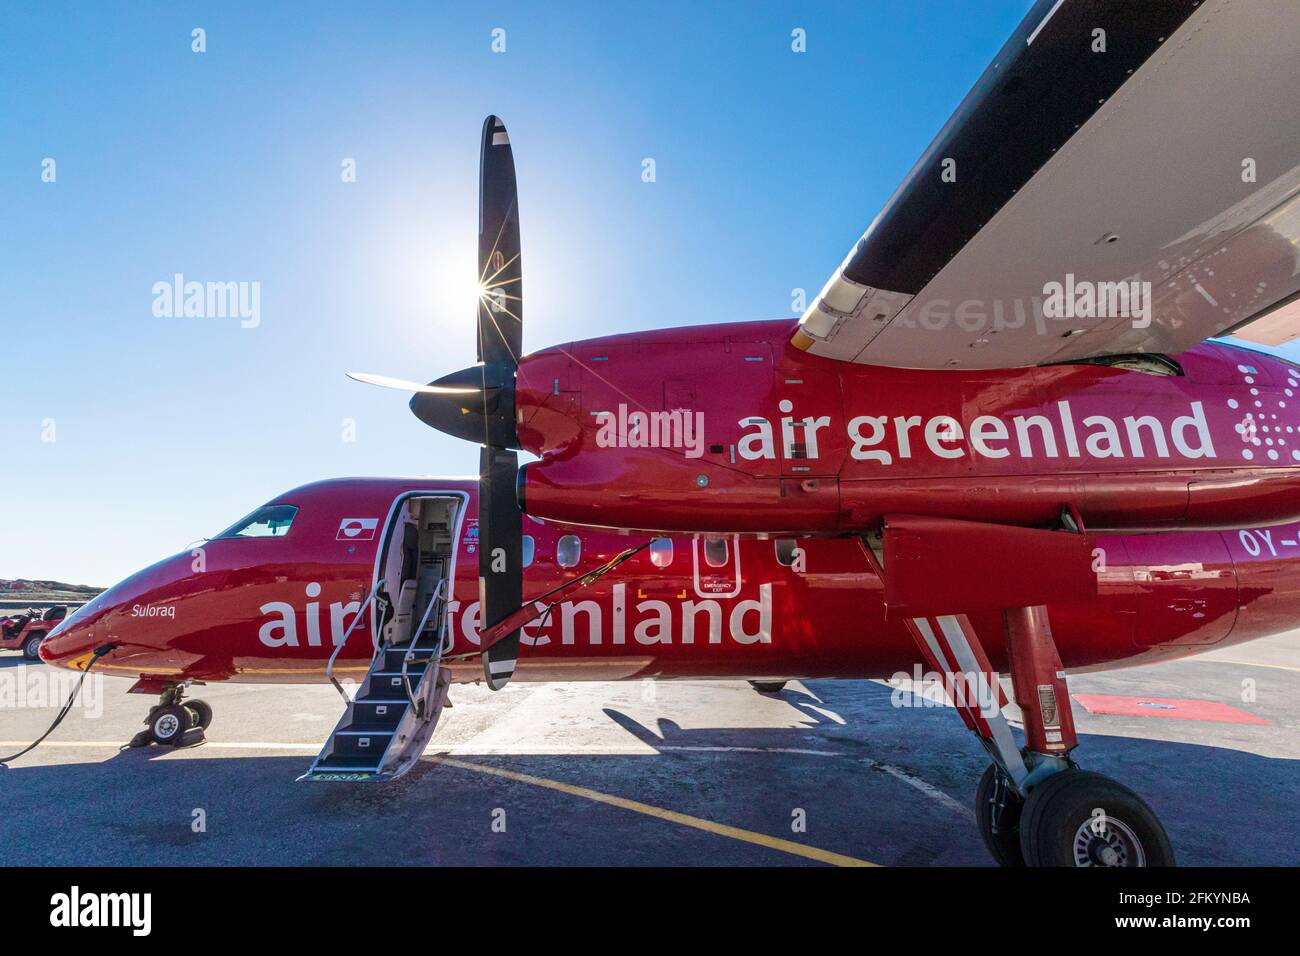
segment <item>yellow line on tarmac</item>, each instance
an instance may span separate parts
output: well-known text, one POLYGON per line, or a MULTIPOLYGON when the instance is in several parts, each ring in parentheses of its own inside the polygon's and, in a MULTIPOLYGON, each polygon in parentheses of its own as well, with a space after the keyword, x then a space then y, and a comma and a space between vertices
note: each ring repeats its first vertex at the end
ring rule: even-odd
POLYGON ((491 775, 522 783, 553 790, 741 841, 773 849, 816 861, 838 866, 871 867, 879 865, 857 858, 719 823, 574 785, 505 769, 438 756, 431 759, 435 762, 458 768, 491 775))

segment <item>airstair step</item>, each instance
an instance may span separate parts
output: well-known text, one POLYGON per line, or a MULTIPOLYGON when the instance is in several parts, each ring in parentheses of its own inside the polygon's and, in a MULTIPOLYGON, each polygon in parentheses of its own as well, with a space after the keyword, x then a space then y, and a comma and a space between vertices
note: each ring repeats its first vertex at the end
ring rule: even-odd
MULTIPOLYGON (((402 698, 406 696, 406 690, 401 671, 386 671, 374 671, 370 676, 365 699, 381 698, 385 699, 402 698)), ((408 671, 408 678, 413 692, 418 688, 423 676, 423 671, 408 671)))
POLYGON ((377 772, 379 768, 379 755, 359 754, 342 755, 342 754, 333 753, 319 759, 313 767, 313 771, 332 770, 377 772))
POLYGON ((337 730, 334 735, 332 755, 359 755, 364 756, 373 755, 373 761, 377 763, 381 760, 393 735, 391 730, 337 730))
MULTIPOLYGON (((388 648, 384 652, 383 670, 400 672, 406 655, 409 649, 405 647, 388 648)), ((407 666, 409 673, 423 672, 434 652, 434 648, 422 648, 418 646, 414 650, 413 659, 407 666)))
POLYGON ((395 728, 405 713, 410 702, 405 698, 400 699, 358 700, 353 702, 351 719, 345 730, 391 730, 395 728))

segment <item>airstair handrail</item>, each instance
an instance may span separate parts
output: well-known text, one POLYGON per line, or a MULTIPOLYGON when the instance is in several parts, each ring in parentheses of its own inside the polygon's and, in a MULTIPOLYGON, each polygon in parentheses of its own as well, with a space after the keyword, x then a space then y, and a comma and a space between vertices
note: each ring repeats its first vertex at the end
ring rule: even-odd
POLYGON ((333 675, 333 669, 335 660, 359 622, 365 617, 366 611, 384 585, 384 579, 380 579, 374 586, 356 613, 352 621, 347 628, 341 640, 336 644, 327 664, 327 677, 347 703, 352 702, 341 685, 333 675))
MULTIPOLYGON (((402 662, 401 676, 406 695, 417 716, 423 717, 423 709, 417 702, 410 683, 408 667, 414 656, 416 644, 422 635, 430 615, 443 600, 442 593, 446 583, 446 577, 439 581, 432 595, 417 628, 412 633, 410 641, 402 662)), ((445 642, 443 632, 446 628, 448 616, 444 614, 442 621, 442 628, 438 636, 437 648, 429 661, 433 666, 426 671, 425 678, 436 682, 427 686, 436 686, 440 663, 445 642)))

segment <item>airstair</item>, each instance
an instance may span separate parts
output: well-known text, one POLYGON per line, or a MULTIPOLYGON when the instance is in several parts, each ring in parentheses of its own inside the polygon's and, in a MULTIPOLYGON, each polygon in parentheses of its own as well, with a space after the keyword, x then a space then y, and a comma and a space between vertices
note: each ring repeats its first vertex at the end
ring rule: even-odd
POLYGON ((418 762, 447 703, 450 673, 441 663, 450 642, 447 596, 448 580, 444 576, 435 589, 418 624, 405 644, 387 645, 380 634, 375 640, 375 654, 356 696, 351 699, 333 674, 335 659, 373 602, 382 602, 383 580, 375 585, 332 654, 326 674, 347 703, 344 713, 311 767, 299 780, 322 781, 385 781, 399 778, 418 762))

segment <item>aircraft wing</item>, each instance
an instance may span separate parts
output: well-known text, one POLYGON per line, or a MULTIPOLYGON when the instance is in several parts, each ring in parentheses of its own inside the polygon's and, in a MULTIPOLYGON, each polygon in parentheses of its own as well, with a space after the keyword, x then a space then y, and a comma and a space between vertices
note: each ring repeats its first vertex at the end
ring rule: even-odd
POLYGON ((1300 2, 1275 0, 1039 0, 804 314, 792 342, 812 354, 855 363, 918 368, 1006 368, 1143 352, 1176 354, 1211 336, 1227 333, 1274 345, 1300 335, 1300 98, 1300 2))

